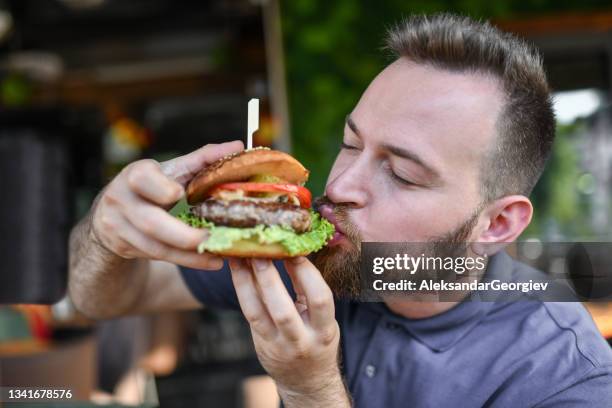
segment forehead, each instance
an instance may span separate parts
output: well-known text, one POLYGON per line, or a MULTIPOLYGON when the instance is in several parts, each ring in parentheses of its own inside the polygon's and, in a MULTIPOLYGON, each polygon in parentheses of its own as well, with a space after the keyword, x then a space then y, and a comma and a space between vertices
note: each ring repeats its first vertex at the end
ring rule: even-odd
POLYGON ((390 143, 412 150, 424 156, 442 172, 449 171, 457 172, 457 166, 471 163, 477 167, 477 162, 487 150, 495 136, 495 123, 503 105, 503 94, 496 79, 477 73, 459 73, 413 63, 405 58, 400 58, 380 73, 366 90, 351 115, 367 143, 390 143))

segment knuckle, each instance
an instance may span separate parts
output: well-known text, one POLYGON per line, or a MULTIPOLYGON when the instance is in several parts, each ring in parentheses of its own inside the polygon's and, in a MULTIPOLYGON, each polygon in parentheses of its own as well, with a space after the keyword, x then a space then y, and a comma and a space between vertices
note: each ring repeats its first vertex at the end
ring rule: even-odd
POLYGON ((327 329, 323 330, 319 333, 319 341, 322 345, 327 346, 335 342, 335 341, 337 337, 337 327, 327 329))
POLYGON ((262 316, 258 313, 247 310, 245 311, 244 312, 244 316, 247 321, 253 326, 258 326, 262 324, 262 316))
POLYGON ((153 235, 156 230, 156 220, 154 216, 142 214, 139 225, 138 226, 141 232, 148 236, 153 235))
POLYGON ((111 245, 111 250, 117 254, 120 255, 127 255, 130 248, 128 244, 123 241, 113 241, 111 245))
POLYGON ((295 345, 300 345, 303 341, 303 339, 300 334, 292 331, 288 331, 287 333, 284 333, 284 337, 290 344, 295 345))
POLYGON ((115 227, 114 223, 112 219, 109 215, 105 214, 100 214, 98 218, 99 223, 98 224, 99 228, 96 229, 99 230, 105 233, 111 231, 113 231, 115 227))
POLYGON ((144 177, 149 173, 156 171, 159 167, 159 163, 154 160, 150 159, 143 159, 130 164, 126 169, 128 182, 141 182, 144 177))
POLYGON ((149 256, 150 256, 155 259, 164 259, 168 254, 168 249, 164 246, 160 244, 155 243, 151 243, 148 249, 149 256))
POLYGON ((251 330, 256 333, 257 333, 264 338, 268 336, 266 332, 267 327, 262 320, 259 319, 254 322, 250 323, 251 330))
POLYGON ((156 161, 152 159, 142 159, 137 162, 138 167, 144 171, 145 172, 147 172, 154 171, 160 167, 160 164, 156 161))
POLYGON ((139 252, 139 251, 136 250, 131 246, 127 244, 125 244, 121 256, 125 258, 135 258, 138 256, 139 252))
POLYGON ((330 299, 326 296, 321 296, 319 295, 310 300, 309 305, 312 309, 321 310, 323 310, 329 307, 331 303, 331 299, 330 299))
POLYGON ((112 189, 108 189, 103 195, 102 198, 102 202, 106 205, 113 206, 119 204, 119 198, 116 192, 112 189))
POLYGON ((275 323, 280 326, 286 326, 290 325, 292 321, 292 317, 290 314, 286 313, 282 313, 275 316, 274 319, 275 323))
POLYGON ((153 235, 155 229, 150 222, 147 222, 143 220, 143 222, 139 225, 139 229, 144 235, 149 236, 153 235))
POLYGON ((144 179, 146 175, 146 171, 142 166, 138 166, 134 166, 128 171, 127 178, 127 183, 132 189, 136 189, 142 184, 144 179))

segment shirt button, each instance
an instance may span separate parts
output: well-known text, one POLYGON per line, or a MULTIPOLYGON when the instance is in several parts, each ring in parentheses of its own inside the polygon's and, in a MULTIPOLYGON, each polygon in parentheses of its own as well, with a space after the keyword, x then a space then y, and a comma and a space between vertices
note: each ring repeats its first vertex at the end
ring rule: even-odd
POLYGON ((400 329, 400 325, 396 323, 390 322, 386 324, 386 325, 389 330, 395 331, 400 329))
POLYGON ((376 373, 376 367, 373 365, 370 364, 365 367, 365 373, 368 378, 373 378, 376 373))

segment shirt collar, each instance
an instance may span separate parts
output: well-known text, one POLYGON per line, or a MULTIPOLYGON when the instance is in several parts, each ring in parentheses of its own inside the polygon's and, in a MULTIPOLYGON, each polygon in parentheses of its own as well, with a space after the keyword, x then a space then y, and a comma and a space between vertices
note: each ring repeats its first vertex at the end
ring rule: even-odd
MULTIPOLYGON (((478 292, 474 292, 470 294, 471 299, 463 301, 451 309, 433 317, 421 319, 410 319, 396 314, 389 310, 384 303, 368 303, 369 307, 385 319, 402 327, 420 342, 436 352, 441 352, 449 349, 482 321, 492 310, 495 306, 495 300, 478 292)), ((512 260, 507 253, 501 251, 490 258, 486 273, 483 279, 488 281, 495 278, 499 278, 503 275, 509 276, 513 269, 512 260)))

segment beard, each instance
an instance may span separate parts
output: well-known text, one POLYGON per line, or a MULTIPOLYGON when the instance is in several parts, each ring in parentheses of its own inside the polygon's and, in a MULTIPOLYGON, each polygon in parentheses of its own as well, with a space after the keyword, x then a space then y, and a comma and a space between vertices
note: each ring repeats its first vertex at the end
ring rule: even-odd
MULTIPOLYGON (((311 261, 320 270, 323 277, 337 298, 359 300, 363 293, 361 277, 361 246, 362 238, 358 230, 349 220, 348 213, 350 206, 341 204, 335 205, 325 196, 315 199, 315 207, 324 204, 332 206, 337 223, 341 226, 348 244, 348 248, 344 245, 338 245, 331 247, 326 247, 311 255, 311 261)), ((479 207, 473 214, 465 220, 457 227, 447 233, 431 237, 424 243, 410 244, 409 249, 416 255, 423 254, 441 258, 467 256, 469 245, 468 239, 477 222, 481 209, 479 207)), ((443 279, 448 275, 448 271, 428 270, 421 275, 421 279, 431 279, 436 280, 443 279)), ((451 275, 455 275, 454 271, 450 271, 451 275)))

